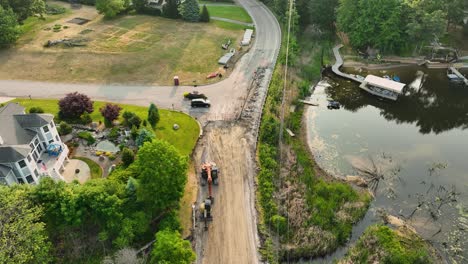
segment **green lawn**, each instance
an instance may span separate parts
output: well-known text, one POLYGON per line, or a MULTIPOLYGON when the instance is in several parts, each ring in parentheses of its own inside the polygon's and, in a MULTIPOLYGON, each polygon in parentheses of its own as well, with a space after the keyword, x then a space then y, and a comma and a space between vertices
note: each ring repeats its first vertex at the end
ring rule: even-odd
POLYGON ((230 19, 248 23, 253 23, 252 19, 249 15, 242 7, 233 5, 231 6, 225 6, 219 5, 221 6, 207 6, 210 16, 214 17, 218 17, 230 19))
POLYGON ((102 169, 97 163, 92 160, 88 158, 82 157, 73 157, 73 159, 77 159, 82 161, 86 163, 89 167, 91 172, 91 179, 97 179, 102 178, 102 169))
POLYGON ((63 18, 70 15, 71 14, 71 10, 66 8, 66 12, 62 14, 50 15, 46 15, 42 18, 41 18, 34 16, 29 17, 25 20, 24 20, 22 26, 21 24, 20 28, 22 32, 22 37, 19 39, 18 43, 23 43, 28 42, 34 39, 39 31, 43 30, 44 26, 50 23, 63 18))
MULTIPOLYGON (((154 130, 157 138, 166 140, 177 148, 184 155, 189 155, 192 151, 199 135, 199 125, 193 118, 185 114, 179 112, 161 109, 159 109, 160 116, 160 120, 157 126, 154 130), (177 124, 181 127, 177 130, 172 129, 173 124, 177 124)), ((58 106, 58 100, 54 99, 16 99, 12 102, 17 102, 26 107, 26 112, 31 107, 35 106, 43 109, 45 113, 49 113, 54 114, 57 120, 58 106)), ((120 112, 129 111, 136 113, 142 120, 147 119, 147 112, 148 108, 134 105, 118 104, 124 109, 120 112)), ((107 103, 100 101, 94 101, 94 112, 90 114, 93 121, 104 121, 98 109, 102 107, 107 103)), ((152 130, 151 126, 148 125, 147 129, 152 130)), ((121 117, 119 121, 123 121, 121 117)))
POLYGON ((253 29, 254 27, 247 26, 233 23, 217 20, 213 20, 213 18, 210 22, 218 27, 229 30, 244 30, 248 28, 253 29))

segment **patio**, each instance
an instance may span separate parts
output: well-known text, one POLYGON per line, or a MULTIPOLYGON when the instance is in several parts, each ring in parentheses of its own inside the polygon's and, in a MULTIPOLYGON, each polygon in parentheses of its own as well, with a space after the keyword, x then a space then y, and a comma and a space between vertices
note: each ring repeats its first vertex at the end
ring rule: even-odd
POLYGON ((70 159, 68 163, 67 165, 66 163, 65 169, 62 173, 62 177, 64 178, 65 182, 70 183, 75 180, 79 180, 77 181, 82 184, 86 182, 86 181, 90 179, 91 174, 89 166, 84 162, 80 160, 74 159, 70 159), (78 174, 76 171, 79 170, 78 174))

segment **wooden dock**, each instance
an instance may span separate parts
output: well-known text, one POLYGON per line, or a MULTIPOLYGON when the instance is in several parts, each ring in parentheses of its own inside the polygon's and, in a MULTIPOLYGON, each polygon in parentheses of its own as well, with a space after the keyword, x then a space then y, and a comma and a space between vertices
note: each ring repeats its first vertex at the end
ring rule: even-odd
POLYGON ((468 79, 462 74, 454 67, 450 67, 449 69, 451 70, 453 74, 454 74, 458 77, 464 82, 467 87, 468 85, 468 79))
POLYGON ((349 79, 356 82, 361 83, 365 79, 363 78, 361 79, 356 77, 355 75, 347 74, 340 71, 340 69, 343 64, 344 63, 340 53, 339 54, 339 49, 343 47, 343 46, 341 43, 333 48, 333 52, 336 60, 335 64, 332 66, 332 70, 335 74, 344 78, 349 79))

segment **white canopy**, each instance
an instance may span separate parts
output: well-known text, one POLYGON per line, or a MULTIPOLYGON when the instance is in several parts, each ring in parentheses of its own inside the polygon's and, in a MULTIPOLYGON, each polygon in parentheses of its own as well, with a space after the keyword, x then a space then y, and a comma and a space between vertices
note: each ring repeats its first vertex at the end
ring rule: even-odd
POLYGON ((388 79, 379 77, 374 75, 368 75, 363 82, 369 84, 369 85, 381 88, 388 90, 390 90, 397 93, 402 93, 403 88, 407 85, 406 84, 398 82, 393 81, 388 79))

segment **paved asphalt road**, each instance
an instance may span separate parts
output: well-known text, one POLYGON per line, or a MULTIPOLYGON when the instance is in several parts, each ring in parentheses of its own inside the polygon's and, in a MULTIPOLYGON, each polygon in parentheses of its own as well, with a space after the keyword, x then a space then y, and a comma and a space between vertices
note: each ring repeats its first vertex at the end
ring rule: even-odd
POLYGON ((242 57, 229 77, 223 81, 210 85, 197 87, 197 90, 207 95, 212 103, 211 109, 191 109, 188 101, 183 100, 183 93, 195 90, 190 86, 181 86, 177 87, 165 86, 141 86, 110 84, 73 84, 10 80, 0 80, 0 96, 23 97, 30 95, 34 98, 60 98, 71 92, 78 91, 86 94, 95 100, 100 100, 148 106, 151 101, 163 108, 179 110, 190 114, 198 118, 202 121, 213 120, 228 120, 237 116, 255 72, 258 67, 267 67, 265 78, 270 78, 275 65, 281 42, 281 32, 279 24, 273 14, 262 4, 257 0, 238 0, 239 4, 243 6, 252 17, 256 28, 254 44, 250 51, 242 57))

